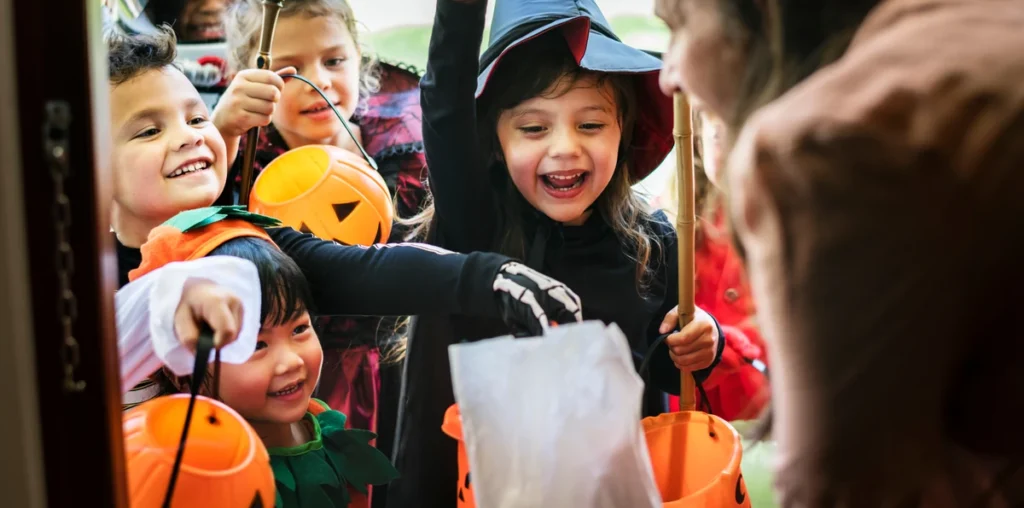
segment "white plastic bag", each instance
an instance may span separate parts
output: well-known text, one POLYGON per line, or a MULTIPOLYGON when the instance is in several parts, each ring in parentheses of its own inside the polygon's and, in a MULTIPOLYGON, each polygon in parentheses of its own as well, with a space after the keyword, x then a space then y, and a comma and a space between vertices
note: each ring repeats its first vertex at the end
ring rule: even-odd
POLYGON ((662 502, 656 486, 640 421, 643 383, 635 371, 626 338, 617 326, 594 321, 557 327, 544 337, 526 339, 500 338, 449 347, 455 397, 461 413, 463 434, 478 508, 634 508, 661 507, 662 502))

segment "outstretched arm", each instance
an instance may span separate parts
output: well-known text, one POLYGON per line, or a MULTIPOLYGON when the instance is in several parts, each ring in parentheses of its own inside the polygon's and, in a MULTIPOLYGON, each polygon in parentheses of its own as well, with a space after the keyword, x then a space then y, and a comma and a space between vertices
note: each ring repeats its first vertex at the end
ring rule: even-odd
POLYGON ((498 254, 476 252, 468 254, 460 254, 426 244, 380 244, 368 247, 339 245, 287 228, 271 228, 268 232, 277 245, 296 262, 309 280, 317 313, 339 315, 411 315, 424 314, 465 315, 501 318, 510 326, 523 328, 539 334, 546 320, 562 322, 579 318, 579 299, 563 285, 498 254))
POLYGON ((260 281, 255 267, 250 261, 226 256, 216 256, 166 265, 126 285, 115 294, 115 303, 122 392, 126 393, 165 365, 181 376, 190 373, 194 364, 194 350, 201 324, 206 323, 213 330, 215 344, 222 349, 222 360, 229 363, 245 363, 255 349, 259 329, 260 301, 260 281))
POLYGON ((429 47, 427 68, 420 85, 423 116, 423 136, 431 191, 437 216, 438 234, 443 236, 446 245, 459 252, 489 249, 497 217, 491 193, 488 168, 477 141, 475 89, 477 85, 478 61, 487 4, 486 0, 438 0, 429 47))

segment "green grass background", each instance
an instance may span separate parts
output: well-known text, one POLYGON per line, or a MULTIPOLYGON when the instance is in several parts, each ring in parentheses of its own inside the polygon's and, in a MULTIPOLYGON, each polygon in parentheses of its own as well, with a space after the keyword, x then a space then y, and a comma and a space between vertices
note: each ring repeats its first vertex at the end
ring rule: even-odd
MULTIPOLYGON (((774 508, 778 506, 774 499, 771 469, 775 454, 776 446, 774 442, 770 441, 759 443, 752 443, 744 441, 744 453, 741 468, 752 507, 757 508, 774 508)), ((732 422, 733 426, 742 434, 749 428, 752 422, 741 422, 732 422)))

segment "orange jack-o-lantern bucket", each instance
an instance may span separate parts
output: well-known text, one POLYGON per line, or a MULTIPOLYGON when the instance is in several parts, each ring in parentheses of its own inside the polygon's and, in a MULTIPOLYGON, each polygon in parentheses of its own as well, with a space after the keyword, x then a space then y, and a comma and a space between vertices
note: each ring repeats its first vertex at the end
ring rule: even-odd
POLYGON ((386 241, 390 235, 394 213, 391 197, 383 178, 358 155, 338 147, 327 145, 308 145, 288 151, 275 159, 262 171, 254 183, 248 207, 253 212, 277 218, 285 225, 329 241, 336 241, 345 245, 369 245, 386 241))
POLYGON ((442 428, 444 433, 458 441, 458 467, 457 504, 458 508, 476 508, 470 476, 468 456, 462 434, 461 416, 457 405, 453 404, 446 411, 442 428))
POLYGON ((697 411, 682 411, 643 419, 642 423, 654 472, 655 481, 666 508, 698 508, 751 507, 741 472, 742 442, 738 433, 728 422, 714 415, 697 411))
MULTIPOLYGON (((742 456, 742 442, 736 430, 724 420, 716 416, 696 411, 685 411, 646 418, 642 421, 653 469, 655 482, 663 499, 665 508, 696 508, 751 507, 740 467, 742 456)), ((476 508, 470 478, 469 461, 462 435, 461 417, 457 405, 451 405, 446 412, 441 430, 458 441, 458 464, 457 507, 462 508, 476 508)))
MULTIPOLYGON (((237 413, 223 403, 198 395, 172 499, 172 508, 234 508, 273 507, 275 502, 275 484, 268 451, 251 426, 237 413)), ((122 415, 130 504, 132 508, 159 508, 164 501, 175 460, 190 398, 189 394, 177 394, 157 398, 130 409, 122 415)))

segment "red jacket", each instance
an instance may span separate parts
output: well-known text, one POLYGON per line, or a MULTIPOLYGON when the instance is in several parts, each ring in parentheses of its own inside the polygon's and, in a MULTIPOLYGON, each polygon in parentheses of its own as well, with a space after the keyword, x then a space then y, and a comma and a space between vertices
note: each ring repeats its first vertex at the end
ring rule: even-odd
MULTIPOLYGON (((754 323, 755 309, 747 283, 742 261, 730 242, 726 232, 722 229, 707 234, 703 232, 699 234, 695 256, 696 273, 695 304, 709 313, 719 322, 726 342, 721 360, 703 385, 713 413, 727 420, 744 420, 758 416, 767 403, 770 394, 767 377, 755 364, 767 367, 766 351, 759 331, 754 323)), ((679 411, 678 397, 670 396, 670 411, 679 411)))

